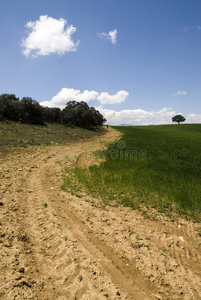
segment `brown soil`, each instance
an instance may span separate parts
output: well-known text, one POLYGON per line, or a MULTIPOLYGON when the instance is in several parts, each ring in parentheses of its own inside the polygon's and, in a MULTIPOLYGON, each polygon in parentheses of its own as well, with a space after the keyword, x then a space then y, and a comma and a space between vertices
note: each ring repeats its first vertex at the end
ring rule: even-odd
POLYGON ((107 134, 102 137, 78 143, 70 143, 66 146, 34 147, 18 150, 0 162, 0 264, 1 268, 0 279, 0 299, 81 299, 85 300, 106 299, 201 299, 201 237, 196 234, 197 224, 180 219, 173 222, 169 220, 164 216, 159 216, 155 219, 146 219, 140 211, 122 207, 103 206, 95 199, 85 196, 80 198, 64 192, 59 189, 62 182, 61 171, 65 168, 77 165, 85 167, 95 162, 90 152, 103 148, 108 143, 120 138, 119 132, 109 128, 107 134))

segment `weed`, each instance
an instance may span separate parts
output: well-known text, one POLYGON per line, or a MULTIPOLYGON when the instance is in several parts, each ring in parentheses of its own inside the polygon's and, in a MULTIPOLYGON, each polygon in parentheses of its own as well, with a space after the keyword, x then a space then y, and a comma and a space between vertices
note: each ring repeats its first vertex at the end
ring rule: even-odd
POLYGON ((138 236, 140 235, 137 235, 136 238, 135 243, 131 243, 131 247, 137 249, 143 247, 148 247, 146 248, 150 249, 149 246, 149 245, 142 243, 144 242, 139 242, 143 239, 138 236))
POLYGON ((129 259, 124 255, 122 255, 121 258, 127 262, 129 262, 129 259))
POLYGON ((46 203, 44 203, 44 207, 47 208, 48 204, 46 203))
POLYGON ((63 160, 60 160, 55 162, 61 166, 63 166, 62 161, 63 160))
POLYGON ((136 241, 137 243, 140 239, 141 240, 143 239, 138 236, 140 235, 137 235, 136 237, 136 241))
POLYGON ((145 219, 151 219, 149 214, 145 209, 142 213, 142 215, 143 215, 145 219))
POLYGON ((199 227, 195 229, 197 231, 197 235, 200 236, 201 236, 201 227, 199 227))

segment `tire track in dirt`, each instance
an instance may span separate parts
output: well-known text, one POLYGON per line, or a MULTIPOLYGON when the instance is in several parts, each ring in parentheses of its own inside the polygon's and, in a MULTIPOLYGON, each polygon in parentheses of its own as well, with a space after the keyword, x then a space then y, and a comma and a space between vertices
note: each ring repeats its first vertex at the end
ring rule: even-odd
POLYGON ((46 147, 36 147, 22 150, 18 155, 11 155, 5 165, 0 166, 0 170, 5 174, 0 183, 1 200, 4 206, 0 207, 2 214, 0 227, 2 233, 0 237, 1 272, 0 279, 0 299, 88 299, 183 299, 188 300, 201 298, 201 290, 200 281, 201 271, 199 266, 200 250, 198 244, 201 240, 195 233, 196 224, 182 220, 170 222, 163 216, 157 221, 145 220, 141 213, 124 207, 101 207, 100 203, 88 196, 78 198, 60 190, 60 172, 67 167, 79 166, 86 167, 96 162, 90 152, 103 149, 105 143, 110 143, 121 136, 116 131, 111 130, 102 138, 64 146, 46 147))
MULTIPOLYGON (((134 266, 128 267, 126 264, 122 263, 112 250, 112 249, 95 237, 92 231, 88 231, 87 227, 83 225, 79 218, 76 217, 73 212, 68 209, 65 204, 65 207, 61 214, 62 215, 68 216, 67 221, 76 240, 80 242, 84 248, 88 251, 88 255, 92 254, 91 255, 99 261, 102 266, 106 271, 109 275, 113 282, 121 289, 121 288, 129 293, 132 298, 135 294, 136 300, 143 296, 143 299, 151 299, 151 292, 149 293, 149 297, 146 298, 146 293, 141 292, 142 280, 144 286, 144 278, 140 278, 140 273, 135 271, 134 266), (137 282, 134 281, 137 277, 137 282)), ((148 287, 148 281, 147 284, 148 287)))
MULTIPOLYGON (((129 279, 128 273, 128 269, 124 271, 125 265, 124 267, 117 257, 115 260, 115 255, 113 254, 107 257, 108 255, 106 251, 106 245, 100 246, 100 241, 96 241, 96 245, 91 241, 83 230, 80 230, 83 225, 75 216, 72 211, 65 210, 65 218, 67 218, 67 222, 70 227, 71 234, 73 234, 73 238, 81 243, 80 247, 84 249, 88 257, 92 256, 92 259, 98 260, 100 262, 98 263, 104 270, 104 272, 108 273, 109 277, 113 279, 110 285, 117 282, 117 285, 122 287, 126 292, 126 293, 130 294, 131 300, 135 296, 136 299, 143 297, 143 299, 152 299, 151 293, 152 295, 151 288, 148 295, 146 298, 146 292, 141 292, 141 283, 146 284, 143 277, 139 280, 140 274, 139 272, 132 272, 129 279), (111 257, 112 255, 112 261, 116 261, 116 265, 111 264, 111 257), (132 278, 137 278, 136 283, 132 278), (76 230, 78 226, 79 230, 76 230), (97 244, 99 246, 97 249, 97 244)), ((45 232, 39 228, 39 233, 36 235, 40 236, 46 234, 46 239, 50 239, 47 236, 48 233, 46 229, 49 227, 51 219, 50 214, 47 218, 41 207, 44 202, 49 204, 48 200, 50 197, 46 196, 42 187, 40 183, 40 177, 44 179, 44 173, 43 176, 34 177, 32 175, 29 180, 30 184, 34 185, 35 189, 35 192, 29 200, 29 205, 33 204, 36 210, 38 212, 38 216, 33 218, 35 220, 41 220, 43 214, 44 214, 43 218, 48 221, 42 223, 45 232)), ((51 261, 48 261, 44 264, 49 266, 53 270, 52 273, 56 273, 56 266, 61 265, 60 260, 61 258, 64 262, 66 259, 66 251, 62 251, 62 255, 59 253, 51 257, 51 261)), ((58 245, 54 245, 55 240, 53 239, 58 240, 58 235, 61 236, 61 232, 57 231, 58 233, 51 237, 51 248, 56 248, 58 252, 58 245)), ((59 225, 63 228, 62 233, 63 235, 65 231, 65 236, 69 236, 69 234, 64 226, 59 225)), ((76 270, 75 275, 73 273, 71 277, 76 278, 80 270, 76 270)), ((58 194, 54 196, 59 202, 58 194)), ((46 167, 53 163, 49 162, 46 167)), ((30 208, 31 212, 34 208, 30 208)), ((38 229, 41 225, 39 223, 38 229)), ((102 289, 104 291, 104 284, 102 289)), ((72 278, 71 278, 70 282, 72 282, 72 278)), ((36 223, 34 225, 36 228, 36 223)), ((59 272, 62 273, 62 270, 59 272)), ((51 195, 53 191, 52 189, 51 195)), ((65 247, 61 247, 62 249, 65 247)), ((42 242, 41 240, 38 241, 42 242)))

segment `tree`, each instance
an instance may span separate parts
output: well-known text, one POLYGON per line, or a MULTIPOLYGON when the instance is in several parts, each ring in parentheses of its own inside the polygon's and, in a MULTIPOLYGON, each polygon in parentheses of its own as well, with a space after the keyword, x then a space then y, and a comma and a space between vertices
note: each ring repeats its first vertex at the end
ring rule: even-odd
POLYGON ((38 102, 29 97, 23 97, 21 101, 20 100, 21 107, 21 111, 20 120, 22 123, 26 123, 42 125, 44 124, 43 119, 43 109, 38 102))
POLYGON ((18 108, 19 104, 19 98, 15 98, 17 97, 13 94, 1 94, 0 97, 0 119, 1 121, 5 120, 9 120, 18 121, 18 115, 16 112, 16 108, 18 108))
POLYGON ((38 124, 42 125, 43 123, 43 114, 42 116, 43 109, 38 102, 29 97, 25 97, 21 100, 18 98, 13 94, 3 94, 1 95, 0 96, 0 121, 10 120, 10 121, 26 123, 34 124, 38 124))
POLYGON ((87 103, 83 101, 79 102, 75 101, 69 101, 64 109, 56 108, 43 107, 36 101, 29 97, 24 97, 20 100, 13 94, 2 94, 0 97, 0 122, 7 120, 18 122, 31 124, 44 125, 44 122, 53 123, 61 123, 66 124, 70 123, 76 126, 90 129, 96 126, 102 126, 106 119, 101 115, 99 111, 92 107, 89 107, 87 103))
POLYGON ((49 123, 61 123, 61 110, 60 108, 56 108, 42 107, 43 111, 43 121, 49 123))
POLYGON ((184 122, 186 119, 181 115, 177 115, 172 118, 172 122, 177 122, 179 125, 180 122, 184 122))
POLYGON ((90 128, 94 126, 101 126, 106 120, 100 113, 99 111, 95 110, 95 108, 91 107, 89 107, 87 103, 83 101, 79 102, 75 101, 71 101, 66 104, 66 106, 62 111, 62 123, 65 124, 70 123, 76 126, 86 128, 90 128))

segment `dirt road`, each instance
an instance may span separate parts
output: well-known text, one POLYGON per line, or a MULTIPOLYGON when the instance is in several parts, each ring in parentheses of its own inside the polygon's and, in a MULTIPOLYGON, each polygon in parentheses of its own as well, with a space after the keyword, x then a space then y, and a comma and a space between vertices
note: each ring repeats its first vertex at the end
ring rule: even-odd
POLYGON ((0 161, 0 264, 1 268, 0 277, 0 299, 60 299, 81 299, 85 300, 110 299, 201 299, 201 237, 196 235, 197 224, 180 219, 173 222, 162 216, 157 215, 152 219, 146 219, 141 212, 122 207, 104 207, 95 199, 85 196, 80 198, 64 192, 60 190, 61 181, 61 171, 67 167, 72 167, 76 164, 86 166, 93 163, 93 158, 84 159, 86 153, 101 149, 108 143, 120 138, 119 133, 113 129, 109 129, 106 135, 95 139, 77 143, 72 143, 65 146, 39 147, 32 147, 19 150, 0 161))

